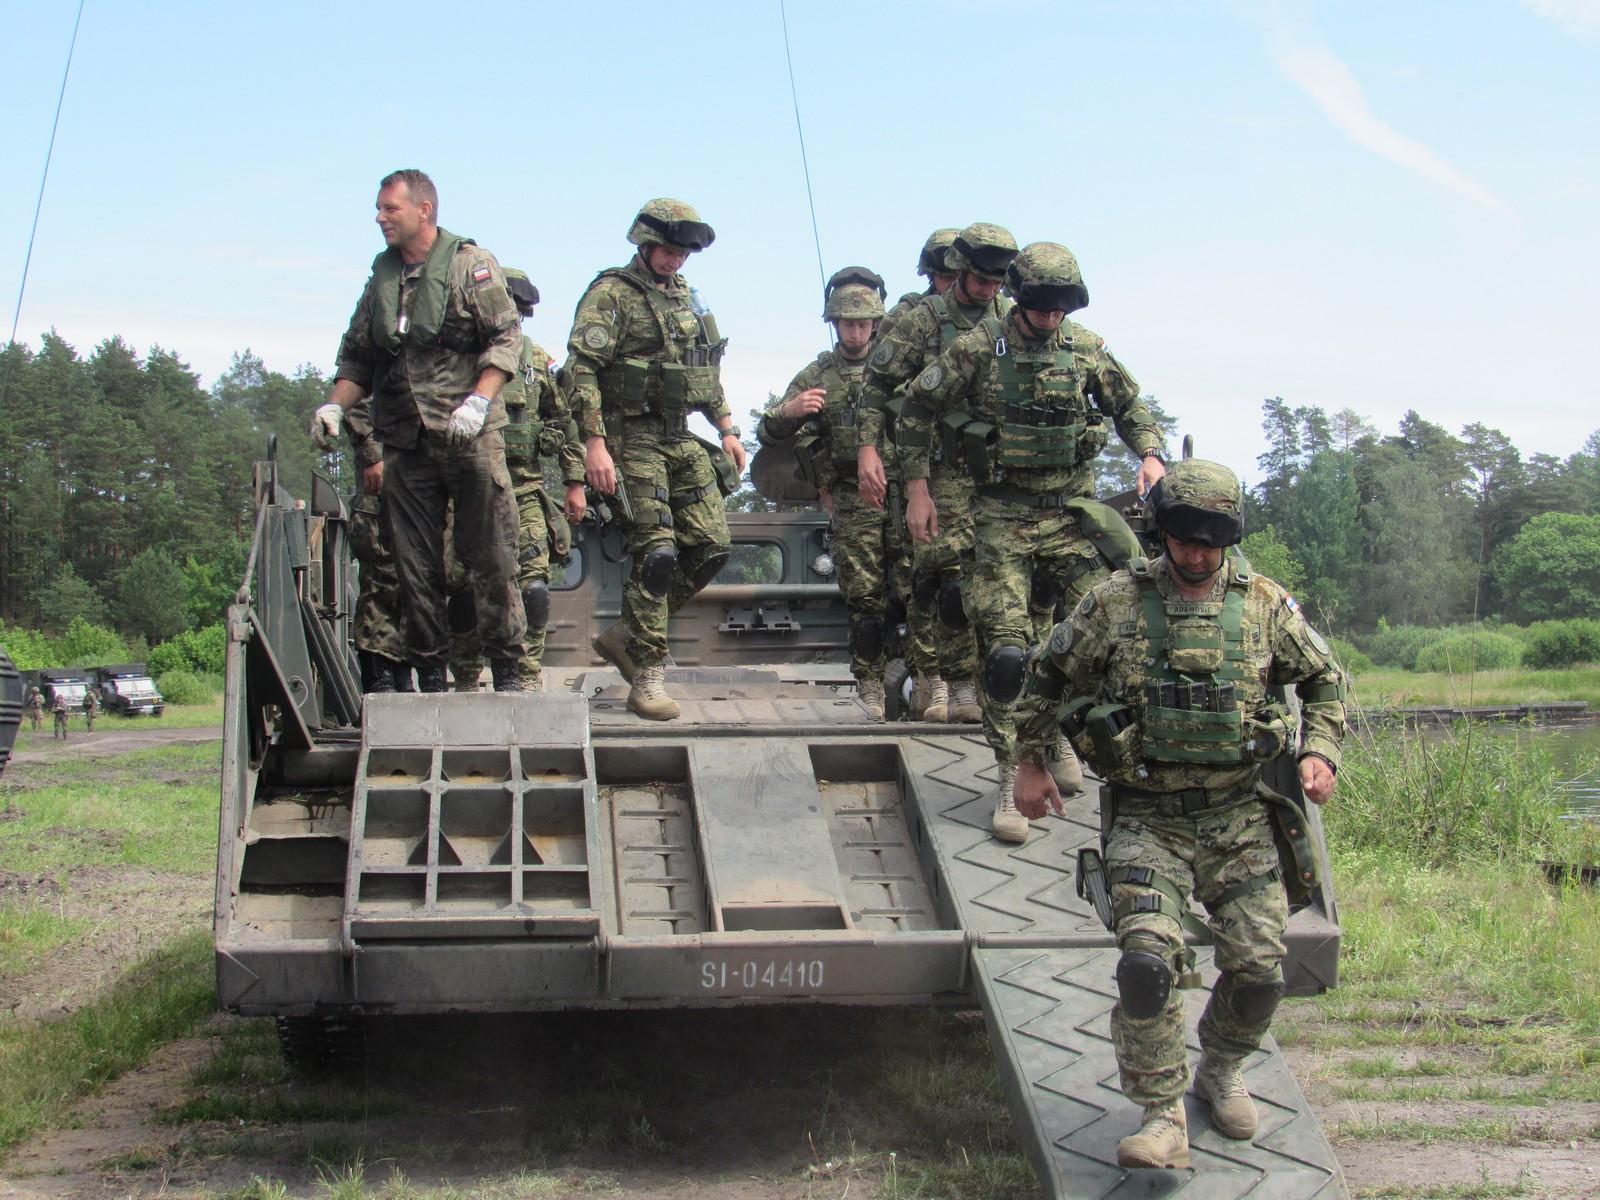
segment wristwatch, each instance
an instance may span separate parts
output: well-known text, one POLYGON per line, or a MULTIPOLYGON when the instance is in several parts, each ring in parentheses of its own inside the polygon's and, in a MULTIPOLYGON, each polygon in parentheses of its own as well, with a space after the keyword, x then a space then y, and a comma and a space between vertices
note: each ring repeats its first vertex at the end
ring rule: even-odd
POLYGON ((732 435, 735 439, 742 439, 742 432, 736 424, 719 431, 720 437, 725 438, 732 435))
POLYGON ((1140 455, 1141 462, 1145 458, 1154 458, 1164 466, 1166 466, 1167 462, 1163 454, 1158 449, 1148 449, 1140 455))

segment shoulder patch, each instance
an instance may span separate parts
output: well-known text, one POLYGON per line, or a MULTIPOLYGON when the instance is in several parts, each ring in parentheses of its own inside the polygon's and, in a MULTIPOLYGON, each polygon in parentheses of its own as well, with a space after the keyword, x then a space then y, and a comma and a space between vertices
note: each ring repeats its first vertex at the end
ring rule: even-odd
POLYGON ((918 377, 916 381, 917 386, 925 390, 935 389, 943 379, 943 368, 937 363, 932 363, 918 377))
POLYGON ((473 269, 473 280, 476 285, 482 286, 491 281, 493 272, 489 264, 485 262, 479 262, 473 269))
POLYGON ((1316 628, 1307 623, 1305 627, 1308 639, 1313 647, 1321 654, 1325 656, 1331 656, 1331 646, 1316 628))
POLYGON ((586 347, 596 350, 602 349, 609 344, 611 337, 609 330, 602 325, 591 325, 584 330, 581 337, 582 342, 586 347))
POLYGON ((878 366, 886 365, 893 357, 894 349, 889 343, 885 342, 880 344, 873 354, 871 360, 872 364, 878 366))
POLYGON ((1068 652, 1073 640, 1073 630, 1070 622, 1063 621, 1056 624, 1049 641, 1049 651, 1052 656, 1063 656, 1068 652))
POLYGON ((1084 596, 1075 610, 1078 615, 1087 616, 1091 614, 1094 610, 1095 602, 1092 594, 1084 596))

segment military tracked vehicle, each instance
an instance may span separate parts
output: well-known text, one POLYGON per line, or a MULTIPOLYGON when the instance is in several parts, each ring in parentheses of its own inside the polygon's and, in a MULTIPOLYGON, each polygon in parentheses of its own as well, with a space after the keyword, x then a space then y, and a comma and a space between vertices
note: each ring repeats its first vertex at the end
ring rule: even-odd
MULTIPOLYGON (((360 694, 349 636, 355 584, 342 499, 320 478, 307 506, 285 492, 270 461, 256 466, 256 523, 246 580, 230 613, 215 937, 218 1000, 230 1012, 274 1016, 291 1059, 337 1061, 358 1049, 362 1023, 394 1014, 801 1005, 970 1005, 983 1009, 1018 1133, 1047 1195, 1344 1196, 1339 1165, 1282 1058, 1270 1042, 1246 1067, 1263 1119, 1253 1142, 1223 1139, 1200 1104, 1190 1105, 1194 1171, 1132 1173, 1115 1165, 1117 1140, 1138 1122, 1120 1092, 1107 1024, 1114 999, 1115 942, 1074 886, 1076 849, 1101 835, 1094 790, 1069 802, 1068 816, 1036 822, 1025 846, 1002 845, 988 833, 996 769, 979 727, 873 721, 853 694, 845 662, 845 611, 828 569, 824 518, 817 513, 729 514, 737 551, 727 570, 673 621, 668 682, 684 713, 671 723, 643 722, 627 710, 622 680, 589 652, 588 635, 616 617, 626 565, 617 536, 586 522, 555 591, 543 694, 360 694)), ((1334 985, 1339 935, 1334 895, 1324 886, 1291 917, 1286 975, 1291 993, 1312 994, 1334 985)), ((1205 995, 1190 993, 1191 1036, 1205 995)))
POLYGON ((9 759, 22 718, 22 708, 26 690, 22 677, 4 650, 0 647, 0 773, 4 770, 5 765, 9 759))

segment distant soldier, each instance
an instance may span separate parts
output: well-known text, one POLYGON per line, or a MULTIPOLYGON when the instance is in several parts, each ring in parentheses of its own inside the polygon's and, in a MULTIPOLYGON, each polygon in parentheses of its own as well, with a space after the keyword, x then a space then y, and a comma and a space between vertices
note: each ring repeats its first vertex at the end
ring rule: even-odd
POLYGON ((94 722, 100 707, 95 688, 89 688, 86 692, 84 704, 84 712, 87 732, 93 733, 94 722))
POLYGON ((849 616, 851 668, 861 702, 876 719, 883 720, 886 704, 884 685, 886 618, 890 566, 889 535, 885 510, 861 502, 856 485, 859 386, 876 327, 884 312, 882 279, 873 272, 855 266, 836 272, 825 287, 824 320, 833 324, 837 344, 803 367, 763 416, 759 433, 764 443, 796 439, 802 472, 816 485, 822 505, 831 517, 831 547, 849 616))
POLYGON ((69 708, 65 696, 61 692, 57 691, 54 696, 51 708, 53 716, 53 738, 66 740, 68 731, 69 708))
POLYGON ((726 345, 713 318, 679 272, 690 254, 711 246, 715 233, 689 204, 662 197, 648 201, 635 215, 626 238, 639 249, 625 266, 602 271, 586 290, 575 312, 564 376, 585 448, 585 475, 598 494, 618 496, 626 527, 632 570, 624 589, 621 619, 593 640, 594 650, 631 681, 628 708, 647 719, 670 720, 680 715, 680 706, 665 692, 668 618, 715 578, 732 553, 723 498, 744 471, 746 453, 723 393, 719 367, 726 345), (688 417, 698 411, 717 429, 724 470, 719 471, 708 448, 688 430, 688 417))
POLYGON ((37 686, 32 686, 29 690, 25 703, 30 718, 31 728, 35 732, 41 729, 44 704, 42 693, 37 686))

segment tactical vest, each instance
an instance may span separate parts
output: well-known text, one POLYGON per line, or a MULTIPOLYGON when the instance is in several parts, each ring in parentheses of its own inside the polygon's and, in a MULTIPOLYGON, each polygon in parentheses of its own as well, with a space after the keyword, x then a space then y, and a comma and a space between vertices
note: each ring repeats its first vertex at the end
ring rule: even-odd
MULTIPOLYGON (((938 322, 939 354, 946 352, 954 341, 974 326, 958 324, 959 310, 954 308, 947 302, 945 294, 929 292, 925 298, 938 322)), ((931 463, 947 462, 960 463, 962 448, 959 440, 950 436, 950 418, 946 417, 942 425, 944 436, 932 439, 929 447, 931 463)), ((903 414, 907 390, 911 379, 897 388, 887 405, 891 423, 903 414)), ((1013 304, 1008 298, 998 296, 985 308, 992 306, 1002 318, 1013 304)), ((992 313, 979 321, 994 319, 992 313)))
POLYGON ((683 298, 669 296, 623 268, 603 270, 590 285, 590 290, 603 279, 621 279, 645 297, 663 342, 660 356, 655 358, 619 357, 598 372, 604 407, 617 409, 625 417, 652 416, 681 431, 690 411, 708 409, 716 399, 721 358, 726 348, 711 314, 697 315, 683 298))
POLYGON ((853 484, 856 477, 858 445, 857 437, 859 389, 864 372, 864 361, 851 365, 848 375, 836 351, 830 350, 819 354, 817 362, 822 371, 820 385, 825 391, 824 407, 797 440, 797 453, 811 457, 813 475, 819 460, 830 459, 835 474, 853 484))
POLYGON ((1001 320, 988 316, 979 324, 994 344, 997 390, 977 414, 961 408, 947 413, 941 421, 947 450, 957 445, 965 454, 970 472, 979 484, 1003 484, 1026 478, 1026 472, 1064 470, 1094 459, 1107 442, 1103 416, 1089 401, 1070 341, 1032 351, 1008 345, 1001 320))
POLYGON ((506 407, 507 424, 502 431, 507 459, 531 464, 537 459, 540 439, 546 424, 536 403, 542 394, 539 376, 542 370, 547 372, 548 366, 540 362, 532 339, 524 335, 522 339, 517 373, 503 386, 500 395, 506 407))

